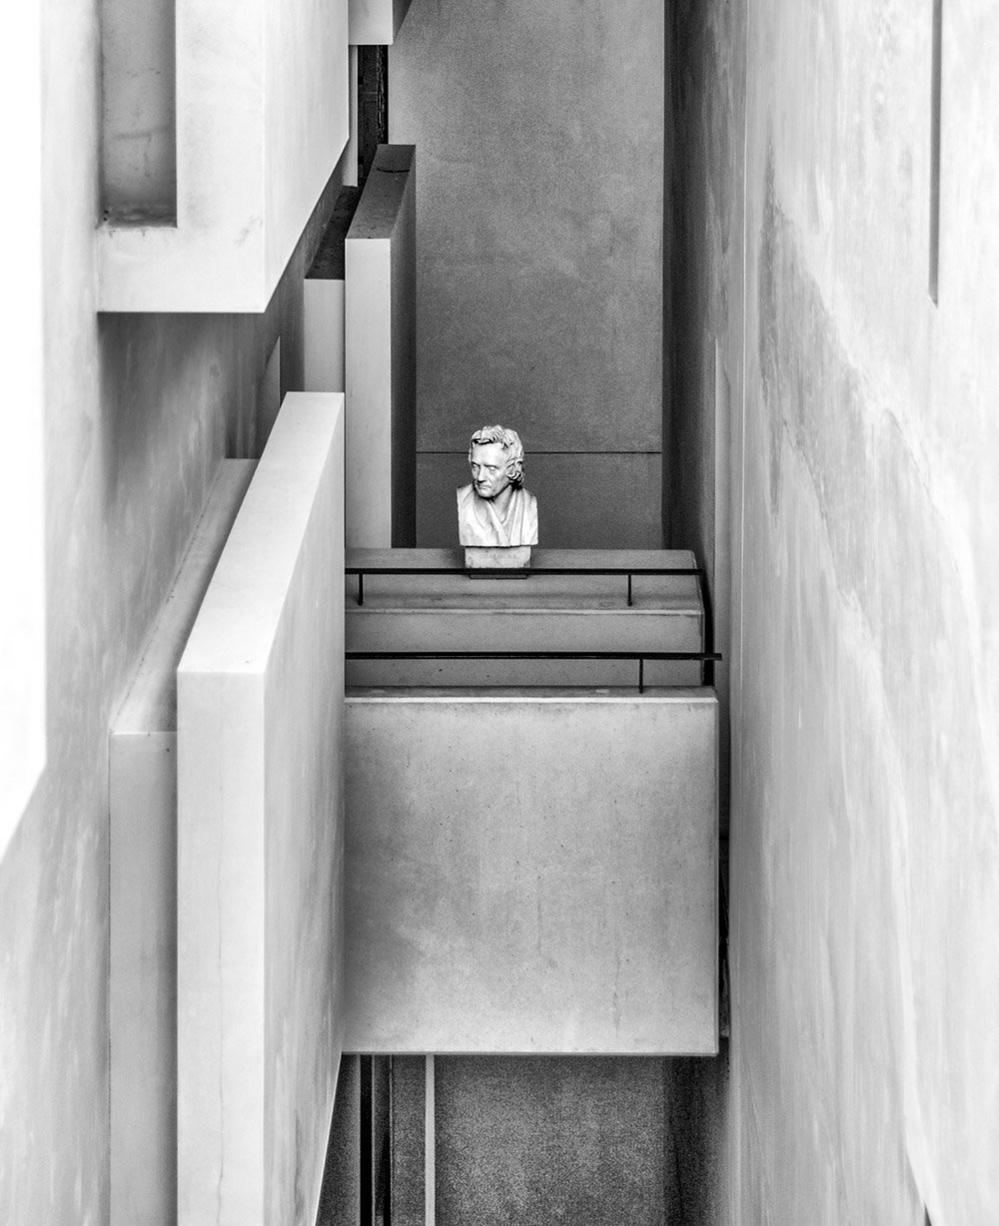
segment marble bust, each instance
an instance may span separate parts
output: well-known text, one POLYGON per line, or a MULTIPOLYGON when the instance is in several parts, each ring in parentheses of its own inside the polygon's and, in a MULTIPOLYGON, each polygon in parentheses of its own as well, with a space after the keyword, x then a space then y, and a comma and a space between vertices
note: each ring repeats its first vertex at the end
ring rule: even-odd
POLYGON ((468 454, 472 483, 457 489, 457 507, 460 544, 466 547, 466 565, 523 567, 529 563, 531 546, 538 542, 538 515, 536 498, 523 488, 524 450, 520 438, 515 431, 497 425, 482 427, 472 436, 468 454))

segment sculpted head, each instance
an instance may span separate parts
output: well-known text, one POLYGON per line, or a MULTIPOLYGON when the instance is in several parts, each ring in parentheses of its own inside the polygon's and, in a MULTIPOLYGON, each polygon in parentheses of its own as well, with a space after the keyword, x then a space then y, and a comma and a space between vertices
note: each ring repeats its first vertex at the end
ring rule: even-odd
POLYGON ((474 489, 477 496, 487 499, 494 499, 508 487, 519 488, 523 486, 524 449, 518 434, 513 430, 498 425, 482 427, 473 434, 470 444, 468 456, 474 489))

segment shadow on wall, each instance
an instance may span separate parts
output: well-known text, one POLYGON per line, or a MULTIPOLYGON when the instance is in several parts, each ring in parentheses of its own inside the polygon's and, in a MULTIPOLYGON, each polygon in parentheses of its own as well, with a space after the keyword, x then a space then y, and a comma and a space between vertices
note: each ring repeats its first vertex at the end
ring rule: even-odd
POLYGON ((681 1222, 686 1226, 715 1226, 724 1220, 721 1169, 723 1159, 730 1071, 728 1040, 722 1040, 719 1055, 713 1059, 681 1058, 666 1060, 666 1083, 665 1102, 666 1120, 665 1143, 666 1221, 681 1222))

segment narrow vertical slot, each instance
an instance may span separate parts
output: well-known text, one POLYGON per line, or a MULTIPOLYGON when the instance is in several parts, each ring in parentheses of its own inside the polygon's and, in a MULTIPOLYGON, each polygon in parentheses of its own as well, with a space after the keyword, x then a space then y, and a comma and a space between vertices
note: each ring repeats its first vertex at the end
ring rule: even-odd
POLYGON ((425 1226, 436 1226, 436 1157, 435 1116, 435 1055, 426 1055, 425 1060, 425 1093, 424 1106, 425 1110, 424 1133, 425 1152, 424 1157, 425 1185, 425 1226))
POLYGON ((363 1226, 372 1226, 374 1200, 373 1196, 372 1121, 373 1057, 363 1055, 360 1059, 360 1144, 359 1148, 360 1182, 359 1192, 360 1212, 360 1220, 363 1226))
POLYGON ((942 63, 943 0, 933 0, 932 20, 931 131, 930 206, 929 265, 929 294, 935 305, 939 300, 941 155, 942 63))

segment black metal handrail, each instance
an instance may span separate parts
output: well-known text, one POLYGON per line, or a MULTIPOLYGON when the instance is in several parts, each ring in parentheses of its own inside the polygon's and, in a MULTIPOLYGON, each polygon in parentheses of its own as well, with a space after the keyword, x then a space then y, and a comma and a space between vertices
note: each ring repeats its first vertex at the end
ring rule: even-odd
POLYGON ((705 571, 701 568, 621 567, 560 567, 534 566, 526 568, 471 568, 460 566, 426 567, 392 566, 346 566, 344 574, 358 576, 357 604, 363 607, 364 599, 363 583, 365 575, 407 575, 422 576, 445 575, 463 575, 467 577, 504 579, 513 578, 528 578, 533 575, 578 576, 627 576, 627 603, 630 608, 633 604, 633 576, 659 577, 680 576, 694 576, 703 599, 705 571))
POLYGON ((357 606, 364 606, 364 576, 407 576, 462 575, 479 579, 529 578, 533 575, 578 576, 625 576, 627 580, 627 607, 633 607, 633 577, 667 577, 690 576, 695 579, 703 611, 704 651, 699 653, 669 652, 539 652, 535 651, 371 652, 346 652, 346 659, 626 659, 639 661, 639 692, 644 693, 644 660, 701 661, 702 685, 714 685, 714 663, 723 660, 722 655, 714 651, 713 621, 705 569, 700 567, 650 567, 644 566, 588 567, 471 568, 452 564, 448 566, 345 566, 345 574, 358 578, 357 606))
POLYGON ((696 661, 702 664, 702 685, 712 684, 703 678, 705 667, 723 659, 719 653, 710 652, 556 651, 525 650, 519 651, 478 650, 458 651, 450 650, 393 651, 346 651, 344 657, 349 660, 626 660, 639 662, 638 690, 641 695, 645 690, 644 661, 696 661))

